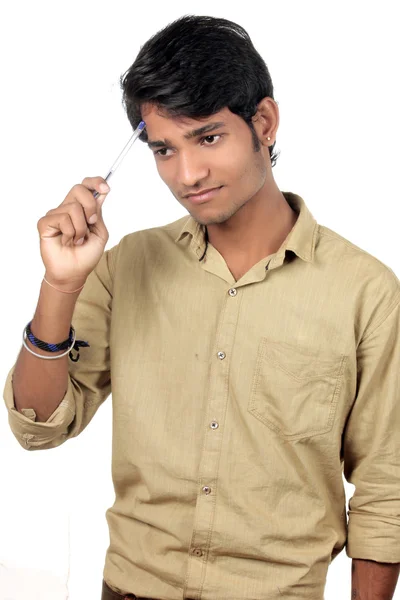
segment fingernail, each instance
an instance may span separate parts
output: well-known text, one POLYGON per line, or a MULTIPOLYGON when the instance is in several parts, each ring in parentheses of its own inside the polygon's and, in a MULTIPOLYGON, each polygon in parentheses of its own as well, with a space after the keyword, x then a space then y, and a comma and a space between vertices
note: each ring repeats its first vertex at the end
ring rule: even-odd
POLYGON ((84 241, 84 237, 76 241, 76 245, 82 245, 84 241))
POLYGON ((88 219, 88 223, 91 224, 92 224, 96 223, 97 219, 97 214, 95 213, 88 219))
POLYGON ((110 189, 108 185, 103 183, 99 186, 100 191, 104 192, 104 193, 109 191, 110 189))

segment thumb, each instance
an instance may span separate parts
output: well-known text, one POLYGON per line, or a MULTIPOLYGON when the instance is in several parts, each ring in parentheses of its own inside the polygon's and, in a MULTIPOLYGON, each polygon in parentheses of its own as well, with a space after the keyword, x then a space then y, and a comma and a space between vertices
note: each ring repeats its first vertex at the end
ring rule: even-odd
POLYGON ((104 194, 96 198, 97 208, 96 214, 98 218, 94 224, 89 225, 89 230, 94 234, 99 237, 103 239, 108 239, 108 232, 103 219, 102 210, 102 206, 107 194, 104 194))
POLYGON ((97 195, 96 202, 98 207, 100 210, 109 192, 106 193, 102 194, 101 193, 98 197, 97 195))

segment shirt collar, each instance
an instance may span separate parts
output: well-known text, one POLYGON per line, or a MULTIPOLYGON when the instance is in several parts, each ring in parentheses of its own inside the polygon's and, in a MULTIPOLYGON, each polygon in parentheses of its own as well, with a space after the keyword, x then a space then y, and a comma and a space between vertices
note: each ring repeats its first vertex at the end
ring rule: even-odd
MULTIPOLYGON (((307 262, 312 262, 314 258, 317 230, 317 221, 311 213, 302 197, 291 192, 281 192, 289 204, 299 215, 292 229, 272 260, 275 267, 283 263, 285 258, 286 250, 292 251, 303 260, 307 262)), ((192 216, 189 216, 175 239, 177 243, 181 242, 185 237, 190 236, 190 246, 197 256, 201 257, 205 249, 205 226, 198 223, 194 220, 192 216)))

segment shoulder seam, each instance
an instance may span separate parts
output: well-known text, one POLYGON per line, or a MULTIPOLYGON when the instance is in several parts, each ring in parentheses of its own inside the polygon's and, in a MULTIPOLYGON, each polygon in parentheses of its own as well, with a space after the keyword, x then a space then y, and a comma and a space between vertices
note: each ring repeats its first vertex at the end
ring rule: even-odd
POLYGON ((336 239, 344 244, 352 250, 361 252, 367 255, 372 257, 376 260, 381 261, 365 250, 363 248, 359 247, 339 234, 335 232, 332 234, 328 231, 324 225, 319 224, 320 234, 323 236, 329 237, 331 239, 336 239), (322 228, 326 230, 323 231, 322 228))
POLYGON ((394 301, 389 307, 383 318, 381 320, 376 326, 373 330, 360 340, 360 344, 366 340, 379 329, 394 311, 400 304, 400 290, 399 290, 396 296, 394 301))
POLYGON ((319 224, 320 235, 339 241, 355 252, 361 253, 380 264, 382 266, 393 275, 399 283, 399 279, 393 269, 387 264, 369 252, 353 243, 345 238, 339 234, 335 232, 331 235, 329 231, 322 231, 320 227, 326 227, 319 224))

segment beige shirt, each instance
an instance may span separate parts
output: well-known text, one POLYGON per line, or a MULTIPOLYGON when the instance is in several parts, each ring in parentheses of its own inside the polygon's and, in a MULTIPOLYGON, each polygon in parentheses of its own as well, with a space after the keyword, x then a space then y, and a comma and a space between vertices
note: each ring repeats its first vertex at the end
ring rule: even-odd
POLYGON ((259 262, 236 282, 221 255, 210 243, 205 261, 199 262, 204 249, 204 228, 188 216, 165 226, 132 233, 105 253, 80 294, 73 320, 78 339, 88 340, 91 348, 82 348, 80 362, 70 364, 70 380, 65 398, 46 423, 36 423, 34 411, 17 412, 13 402, 11 370, 4 390, 11 428, 22 447, 32 450, 54 448, 83 431, 112 390, 113 414, 113 447, 112 470, 117 499, 106 514, 111 536, 104 569, 104 580, 117 591, 167 600, 231 600, 322 599, 329 563, 346 545, 347 556, 385 562, 400 562, 400 281, 388 266, 315 220, 300 196, 283 192, 300 217, 278 251, 259 262), (342 476, 343 466, 346 479, 356 486, 347 517, 342 476))

